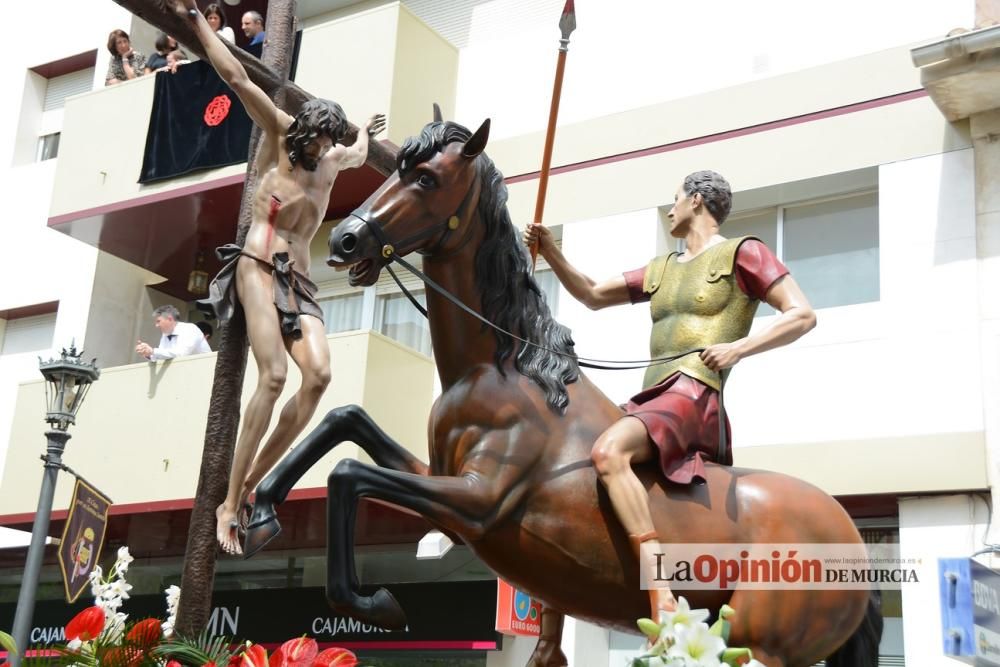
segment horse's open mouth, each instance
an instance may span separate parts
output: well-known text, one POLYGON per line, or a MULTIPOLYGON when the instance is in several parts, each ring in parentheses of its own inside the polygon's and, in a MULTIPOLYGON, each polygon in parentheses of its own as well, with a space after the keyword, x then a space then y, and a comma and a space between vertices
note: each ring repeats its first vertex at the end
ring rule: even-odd
POLYGON ((376 265, 372 259, 362 259, 350 267, 349 276, 349 283, 353 286, 369 286, 375 284, 381 267, 376 265))

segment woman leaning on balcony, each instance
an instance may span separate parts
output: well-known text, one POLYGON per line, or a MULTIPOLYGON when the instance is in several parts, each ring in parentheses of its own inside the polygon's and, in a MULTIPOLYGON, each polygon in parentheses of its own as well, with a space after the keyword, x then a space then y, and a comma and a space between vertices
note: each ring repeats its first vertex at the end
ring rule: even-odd
POLYGON ((107 46, 112 56, 110 60, 106 77, 106 85, 112 85, 136 78, 143 75, 146 62, 146 57, 140 52, 132 48, 128 34, 119 28, 109 34, 107 46))

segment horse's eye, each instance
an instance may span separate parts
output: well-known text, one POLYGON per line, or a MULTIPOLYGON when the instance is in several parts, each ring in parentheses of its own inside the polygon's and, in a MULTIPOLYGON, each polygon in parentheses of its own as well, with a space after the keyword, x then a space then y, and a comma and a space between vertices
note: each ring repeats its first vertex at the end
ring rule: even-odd
POLYGON ((419 186, 425 189, 429 189, 437 187, 437 182, 433 176, 427 173, 422 173, 418 178, 416 182, 419 186))

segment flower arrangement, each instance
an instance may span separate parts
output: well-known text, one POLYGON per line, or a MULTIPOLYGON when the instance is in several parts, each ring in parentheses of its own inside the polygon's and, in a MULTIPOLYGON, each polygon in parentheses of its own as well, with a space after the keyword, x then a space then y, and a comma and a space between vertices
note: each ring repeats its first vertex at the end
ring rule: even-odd
POLYGON ((678 600, 677 608, 673 612, 661 611, 658 623, 648 618, 639 619, 637 626, 651 640, 646 653, 633 661, 632 667, 721 667, 721 665, 753 667, 766 667, 754 658, 749 648, 727 648, 730 627, 729 620, 735 612, 730 606, 724 604, 717 620, 710 628, 706 622, 710 613, 705 609, 691 609, 686 599, 682 595, 678 600))
MULTIPOLYGON (((233 645, 228 638, 202 636, 195 640, 177 636, 174 629, 181 591, 176 585, 165 589, 167 617, 164 621, 148 617, 128 626, 128 616, 120 610, 132 587, 124 578, 133 559, 126 546, 118 550, 116 561, 106 579, 99 566, 90 575, 91 591, 96 603, 78 613, 65 627, 66 645, 39 652, 46 654, 27 658, 22 665, 68 665, 74 667, 357 667, 356 655, 345 649, 332 647, 321 652, 315 639, 303 637, 286 641, 270 657, 263 646, 249 642, 233 645)), ((0 644, 12 654, 18 650, 9 635, 0 632, 0 644)))

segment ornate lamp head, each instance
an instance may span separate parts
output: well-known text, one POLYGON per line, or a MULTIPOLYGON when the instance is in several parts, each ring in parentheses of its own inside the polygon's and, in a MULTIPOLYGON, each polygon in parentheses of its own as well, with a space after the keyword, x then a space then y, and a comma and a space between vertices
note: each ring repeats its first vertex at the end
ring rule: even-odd
POLYGON ((87 363, 81 359, 83 351, 77 352, 74 342, 69 350, 62 348, 61 357, 44 362, 39 356, 40 371, 46 380, 46 396, 47 408, 46 421, 55 429, 65 431, 70 424, 75 424, 75 417, 92 383, 99 378, 100 372, 96 365, 96 358, 87 363))

